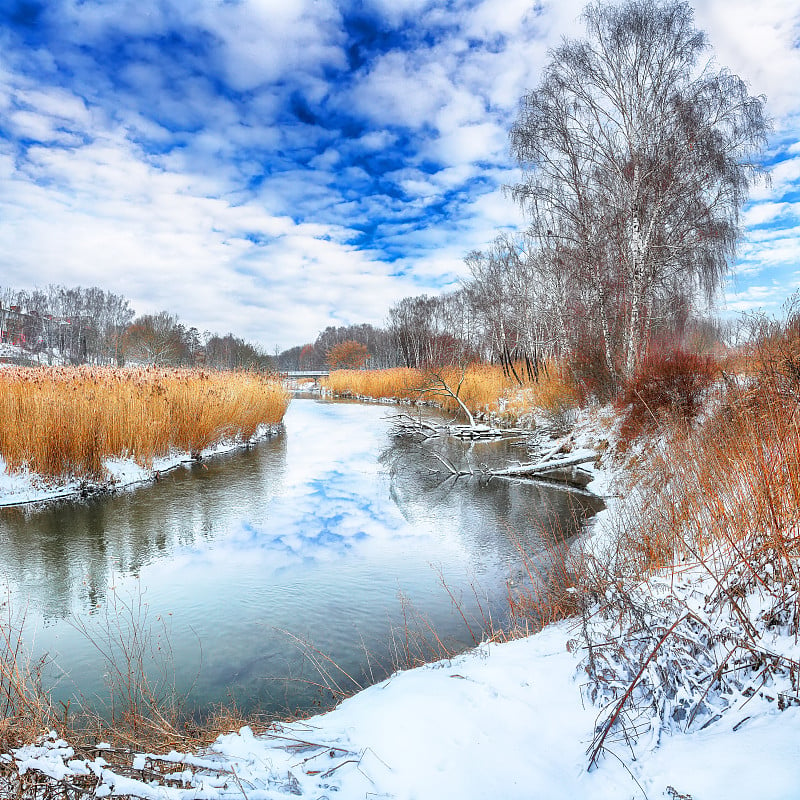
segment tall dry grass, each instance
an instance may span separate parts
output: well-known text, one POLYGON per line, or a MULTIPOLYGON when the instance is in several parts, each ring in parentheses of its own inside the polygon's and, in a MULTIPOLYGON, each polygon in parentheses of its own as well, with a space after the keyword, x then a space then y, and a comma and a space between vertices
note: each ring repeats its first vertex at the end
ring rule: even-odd
MULTIPOLYGON (((485 413, 498 415, 511 422, 532 411, 541 411, 548 414, 575 407, 578 402, 578 391, 564 370, 555 362, 550 362, 540 373, 538 380, 525 383, 521 386, 498 365, 472 364, 463 371, 456 367, 445 367, 436 371, 404 368, 377 370, 335 370, 322 384, 335 395, 416 401, 422 398, 432 399, 450 413, 458 413, 458 403, 444 393, 432 395, 423 391, 440 378, 453 390, 461 383, 459 396, 473 413, 485 413)), ((517 374, 523 374, 521 364, 517 374)))
MULTIPOLYGON (((559 577, 554 586, 566 589, 565 594, 542 594, 540 575, 530 574, 530 585, 511 601, 512 610, 523 617, 550 620, 586 609, 599 597, 608 614, 627 615, 635 606, 629 591, 658 571, 700 568, 733 605, 738 595, 758 586, 783 616, 791 617, 793 630, 800 636, 800 457, 800 315, 782 327, 771 326, 751 348, 740 378, 724 372, 693 418, 682 404, 653 413, 646 434, 624 453, 623 475, 616 489, 623 495, 605 524, 608 535, 604 545, 587 553, 555 551, 546 566, 559 577)), ((705 387, 709 368, 701 363, 698 378, 705 387)))
POLYGON ((76 477, 103 478, 103 460, 110 457, 129 458, 149 468, 155 458, 167 455, 173 448, 195 454, 210 445, 223 440, 248 440, 261 424, 276 424, 283 418, 290 396, 278 381, 255 373, 206 372, 194 370, 59 367, 51 368, 13 368, 0 371, 0 452, 9 471, 28 470, 50 478, 76 477))
POLYGON ((323 387, 338 396, 368 397, 375 399, 410 399, 415 395, 413 388, 419 386, 422 379, 422 371, 406 368, 393 368, 373 370, 335 370, 330 372, 329 376, 321 381, 323 387))
POLYGON ((721 386, 700 424, 689 426, 685 419, 675 419, 634 469, 634 483, 617 520, 616 546, 584 562, 581 578, 584 666, 590 678, 589 697, 602 705, 590 765, 611 742, 635 740, 641 731, 654 729, 684 730, 716 721, 726 710, 740 708, 765 685, 778 687, 762 696, 780 710, 797 703, 800 668, 795 653, 800 624, 800 369, 793 377, 755 362, 747 377, 721 386))
POLYGON ((720 563, 732 560, 749 573, 750 579, 759 580, 759 570, 766 567, 762 557, 768 551, 778 559, 768 568, 771 574, 797 579, 795 562, 800 555, 800 384, 791 392, 763 370, 743 381, 720 386, 703 423, 688 428, 684 420, 675 419, 663 433, 663 444, 641 460, 633 474, 631 511, 620 521, 622 545, 627 563, 643 575, 672 563, 675 558, 709 560, 720 563))
POLYGON ((41 673, 44 666, 44 660, 34 661, 26 650, 22 634, 25 624, 25 615, 15 615, 12 611, 7 597, 0 607, 0 752, 5 752, 8 747, 17 747, 34 740, 44 730, 58 723, 48 694, 42 687, 41 673))

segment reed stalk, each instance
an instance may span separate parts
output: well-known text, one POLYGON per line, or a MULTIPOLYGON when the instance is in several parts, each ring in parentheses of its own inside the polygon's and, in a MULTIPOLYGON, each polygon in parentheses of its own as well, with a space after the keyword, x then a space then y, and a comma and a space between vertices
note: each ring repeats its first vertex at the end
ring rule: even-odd
MULTIPOLYGON (((461 382, 459 396, 472 413, 492 414, 513 421, 523 414, 536 410, 547 414, 561 412, 564 408, 577 406, 578 391, 564 369, 554 361, 542 369, 537 379, 520 384, 513 376, 505 373, 500 365, 471 363, 464 372, 459 367, 445 367, 435 371, 436 381, 444 380, 448 386, 455 387, 461 382)), ((322 383, 333 395, 380 399, 416 401, 421 400, 425 388, 431 384, 433 374, 430 370, 403 368, 378 370, 334 370, 322 383)), ((441 394, 436 397, 436 403, 450 413, 458 413, 458 403, 452 398, 441 394)), ((517 374, 524 374, 520 364, 517 374)))

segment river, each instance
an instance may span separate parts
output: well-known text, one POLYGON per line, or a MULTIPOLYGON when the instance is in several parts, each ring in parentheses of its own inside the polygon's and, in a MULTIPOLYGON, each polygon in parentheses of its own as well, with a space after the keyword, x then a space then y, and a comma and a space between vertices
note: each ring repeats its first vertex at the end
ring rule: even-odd
POLYGON ((520 548, 534 555, 544 547, 555 522, 567 541, 598 505, 580 495, 525 481, 454 479, 430 471, 438 464, 425 454, 432 447, 443 447, 451 459, 493 464, 526 457, 519 444, 416 443, 394 434, 390 406, 299 399, 291 402, 282 434, 249 449, 173 471, 151 486, 85 501, 0 511, 0 563, 12 619, 24 619, 24 643, 35 657, 46 656, 43 673, 57 700, 79 696, 102 708, 112 670, 103 655, 127 647, 154 677, 174 686, 200 712, 214 704, 235 702, 241 710, 279 713, 328 706, 334 696, 320 687, 320 668, 346 692, 380 678, 407 659, 441 653, 437 639, 451 651, 471 646, 490 617, 497 626, 506 622, 508 582, 519 583, 525 574, 520 548))

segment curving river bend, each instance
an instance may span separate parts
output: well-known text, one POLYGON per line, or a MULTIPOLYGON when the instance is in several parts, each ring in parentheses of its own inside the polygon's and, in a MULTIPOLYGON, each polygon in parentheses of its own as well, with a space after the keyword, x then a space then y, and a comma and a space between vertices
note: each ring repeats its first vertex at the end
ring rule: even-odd
MULTIPOLYGON (((580 495, 525 482, 450 479, 429 472, 433 463, 418 445, 392 435, 391 406, 332 402, 303 398, 293 400, 285 420, 285 433, 250 449, 169 473, 153 486, 81 503, 65 503, 34 510, 0 510, 0 572, 14 617, 25 616, 25 642, 36 656, 47 652, 46 680, 56 683, 55 699, 104 697, 107 665, 99 651, 109 647, 108 631, 126 630, 131 618, 150 633, 153 647, 144 657, 150 670, 159 662, 196 709, 234 700, 241 710, 275 713, 327 705, 332 697, 315 686, 321 680, 312 662, 327 656, 362 685, 385 676, 394 658, 414 649, 417 633, 435 634, 452 649, 470 647, 489 613, 497 625, 507 617, 507 581, 521 579, 520 542, 531 554, 542 548, 542 530, 557 520, 568 539, 598 506, 580 495)), ((448 457, 498 465, 511 458, 524 459, 524 451, 508 443, 469 445, 440 441, 424 445, 446 448, 448 457)), ((331 673, 345 690, 356 688, 336 667, 331 673)))

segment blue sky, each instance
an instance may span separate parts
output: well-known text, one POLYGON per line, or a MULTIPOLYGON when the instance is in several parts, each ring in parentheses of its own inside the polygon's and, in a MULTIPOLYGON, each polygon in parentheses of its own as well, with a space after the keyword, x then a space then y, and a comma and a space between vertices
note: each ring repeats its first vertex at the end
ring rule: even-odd
MULTIPOLYGON (((507 134, 522 93, 536 85, 549 48, 566 35, 581 35, 578 0, 538 3, 496 0, 1 0, 0 22, 0 285, 26 289, 53 283, 96 285, 128 296, 139 314, 168 309, 188 324, 257 341, 270 350, 312 340, 325 325, 383 321, 390 305, 404 296, 453 288, 464 274, 463 255, 525 222, 501 188, 519 177, 509 154, 507 134)), ((745 78, 753 94, 766 94, 775 129, 765 158, 774 173, 771 186, 757 189, 745 212, 746 234, 727 294, 727 311, 773 310, 800 284, 800 13, 796 0, 702 0, 695 5, 697 24, 709 34, 718 62, 745 78)))

